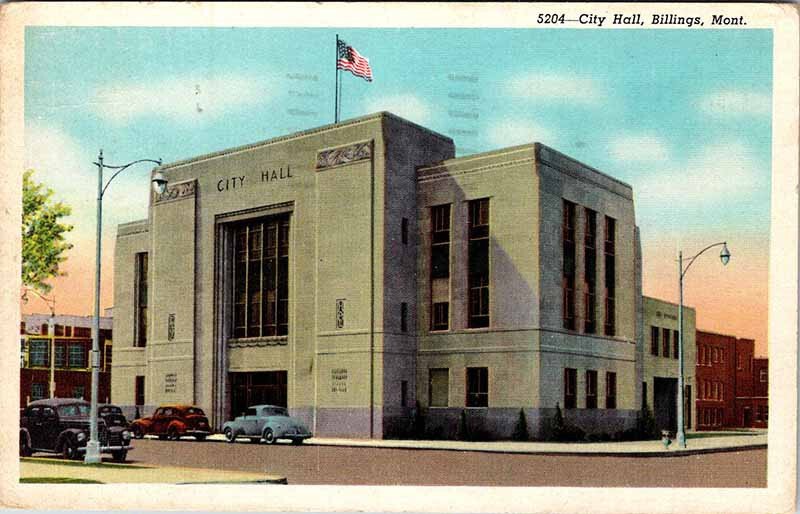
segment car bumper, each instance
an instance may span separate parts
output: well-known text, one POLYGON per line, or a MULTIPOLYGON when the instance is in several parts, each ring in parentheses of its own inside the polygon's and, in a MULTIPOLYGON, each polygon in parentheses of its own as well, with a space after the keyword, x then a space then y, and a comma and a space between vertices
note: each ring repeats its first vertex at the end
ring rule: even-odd
MULTIPOLYGON (((133 445, 121 445, 117 446, 100 446, 100 453, 106 453, 125 450, 125 451, 133 449, 133 445)), ((81 453, 86 453, 86 446, 81 447, 77 448, 77 451, 81 453)))
POLYGON ((211 432, 206 430, 188 430, 179 435, 184 436, 196 436, 200 435, 201 436, 206 436, 211 435, 211 432))
POLYGON ((291 439, 307 439, 312 437, 312 434, 307 432, 300 432, 294 433, 286 432, 280 437, 291 439))

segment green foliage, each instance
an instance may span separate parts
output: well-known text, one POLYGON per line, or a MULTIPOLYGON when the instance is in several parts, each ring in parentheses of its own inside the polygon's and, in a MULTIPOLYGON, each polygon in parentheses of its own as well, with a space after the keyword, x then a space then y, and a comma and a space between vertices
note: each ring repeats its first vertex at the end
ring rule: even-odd
POLYGON ((572 442, 583 441, 585 438, 585 433, 579 428, 566 423, 559 404, 557 402, 556 407, 556 412, 554 416, 551 420, 550 429, 550 440, 560 442, 572 442))
POLYGON ((526 441, 530 440, 530 437, 528 429, 527 422, 524 410, 520 409, 519 417, 513 436, 513 440, 518 441, 526 441))
POLYGON ((50 278, 65 274, 59 271, 59 264, 67 258, 63 254, 74 246, 65 240, 64 235, 74 227, 59 221, 71 213, 71 207, 52 200, 53 191, 32 179, 33 170, 26 170, 23 176, 22 221, 21 233, 22 237, 22 265, 21 269, 23 285, 47 294, 53 287, 46 282, 50 278))
POLYGON ((647 404, 642 409, 638 421, 637 428, 639 439, 648 440, 660 439, 660 434, 657 428, 655 419, 652 411, 647 404))

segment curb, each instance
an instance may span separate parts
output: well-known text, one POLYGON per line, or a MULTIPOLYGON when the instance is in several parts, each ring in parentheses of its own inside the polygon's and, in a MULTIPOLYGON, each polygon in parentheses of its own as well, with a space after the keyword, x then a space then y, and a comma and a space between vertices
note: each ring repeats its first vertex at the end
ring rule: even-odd
POLYGON ((239 485, 243 484, 264 485, 288 485, 288 480, 285 476, 280 478, 272 478, 252 480, 229 480, 209 481, 187 482, 179 482, 174 485, 214 485, 223 484, 227 485, 231 484, 235 484, 239 485))

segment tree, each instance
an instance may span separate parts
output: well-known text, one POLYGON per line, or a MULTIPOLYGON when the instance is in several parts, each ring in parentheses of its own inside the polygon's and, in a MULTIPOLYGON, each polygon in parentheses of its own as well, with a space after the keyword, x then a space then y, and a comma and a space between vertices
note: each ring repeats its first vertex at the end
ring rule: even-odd
POLYGON ((67 258, 63 254, 74 246, 65 240, 64 235, 73 229, 72 225, 61 223, 61 219, 71 213, 71 207, 52 200, 53 191, 32 179, 33 170, 26 170, 23 176, 22 221, 22 264, 21 269, 23 286, 45 293, 49 292, 53 287, 46 281, 53 277, 64 275, 59 269, 59 264, 67 258))

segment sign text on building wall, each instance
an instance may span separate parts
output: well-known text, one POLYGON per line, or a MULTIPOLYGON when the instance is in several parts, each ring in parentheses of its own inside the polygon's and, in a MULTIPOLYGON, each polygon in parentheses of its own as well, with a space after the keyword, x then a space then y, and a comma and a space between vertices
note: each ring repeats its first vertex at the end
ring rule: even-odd
POLYGON ((348 370, 345 368, 335 368, 331 370, 331 393, 347 393, 348 370))
MULTIPOLYGON (((235 176, 220 178, 217 182, 217 190, 220 192, 242 189, 246 183, 249 183, 247 174, 242 176, 235 176)), ((293 178, 289 164, 285 168, 283 167, 263 170, 260 174, 260 181, 263 183, 293 178)))
POLYGON ((340 329, 344 328, 345 322, 345 299, 336 299, 336 328, 340 329))
POLYGON ((164 393, 175 393, 177 389, 177 373, 166 373, 164 379, 164 393))

